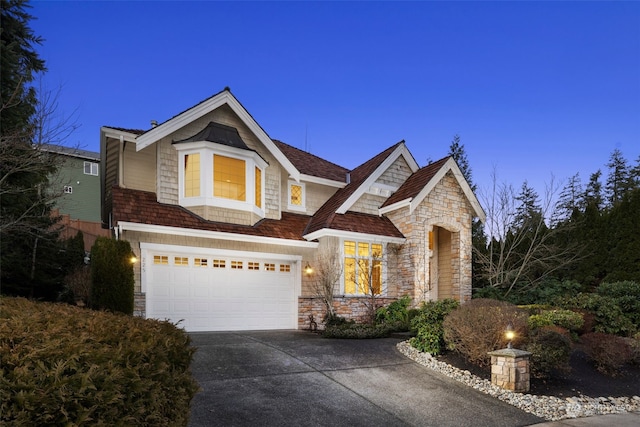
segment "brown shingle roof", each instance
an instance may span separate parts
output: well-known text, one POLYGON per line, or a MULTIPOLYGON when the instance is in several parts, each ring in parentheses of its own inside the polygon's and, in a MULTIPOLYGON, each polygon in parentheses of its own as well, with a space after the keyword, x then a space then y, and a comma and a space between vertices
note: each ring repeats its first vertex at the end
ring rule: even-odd
POLYGON ((334 228, 333 222, 337 215, 336 211, 384 161, 404 141, 401 141, 354 169, 350 174, 351 182, 344 187, 340 189, 316 212, 305 231, 305 235, 325 228, 334 228))
POLYGON ((103 126, 108 128, 117 130, 134 134, 139 135, 146 132, 145 130, 135 129, 124 128, 120 127, 112 126, 103 126))
POLYGON ((319 157, 304 151, 278 140, 273 140, 277 147, 302 174, 328 179, 341 182, 346 182, 346 176, 349 170, 319 157))
POLYGON ((304 241, 303 232, 310 218, 309 216, 282 212, 282 220, 264 219, 253 226, 245 226, 218 222, 208 221, 177 205, 158 203, 155 193, 137 190, 126 189, 115 186, 112 191, 113 199, 113 217, 116 224, 121 221, 146 224, 241 234, 255 236, 304 241))
POLYGON ((387 217, 349 211, 344 214, 338 214, 334 215, 330 225, 332 230, 338 230, 361 233, 391 237, 403 238, 404 236, 387 217))
POLYGON ((432 163, 420 169, 414 173, 402 184, 400 188, 383 203, 381 207, 389 206, 400 201, 416 197, 420 192, 449 159, 451 157, 449 156, 432 163))

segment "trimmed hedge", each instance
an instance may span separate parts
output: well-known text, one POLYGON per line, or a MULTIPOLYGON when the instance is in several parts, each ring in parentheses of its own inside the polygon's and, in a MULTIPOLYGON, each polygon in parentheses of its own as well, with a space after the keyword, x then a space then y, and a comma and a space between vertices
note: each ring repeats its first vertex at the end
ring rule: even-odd
POLYGON ((83 309, 64 304, 38 303, 24 299, 3 297, 0 303, 0 357, 2 361, 0 381, 0 424, 10 426, 37 425, 122 425, 187 426, 190 402, 199 387, 188 370, 195 349, 190 346, 190 338, 184 331, 167 322, 83 309))
POLYGON ((133 314, 134 306, 134 274, 131 259, 133 254, 129 241, 119 240, 98 236, 91 250, 91 307, 98 309, 102 309, 129 314, 133 314))
POLYGON ((446 316, 451 312, 459 307, 459 303, 455 300, 451 299, 443 299, 445 300, 423 302, 418 312, 413 318, 411 322, 411 328, 417 335, 410 340, 410 345, 421 351, 435 355, 440 354, 445 345, 443 323, 446 316))

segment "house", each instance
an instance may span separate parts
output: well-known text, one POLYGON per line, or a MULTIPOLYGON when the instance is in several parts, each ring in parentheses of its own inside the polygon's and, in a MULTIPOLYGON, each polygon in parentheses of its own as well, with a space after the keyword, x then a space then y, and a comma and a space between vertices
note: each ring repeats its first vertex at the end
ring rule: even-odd
POLYGON ((109 232, 103 228, 101 223, 100 174, 100 154, 92 151, 51 144, 44 144, 40 150, 56 157, 57 171, 50 178, 50 182, 57 197, 53 214, 61 217, 58 224, 62 226, 61 238, 69 238, 75 236, 78 231, 82 231, 84 236, 85 250, 89 252, 97 236, 110 236, 109 232))
POLYGON ((485 218, 482 209, 454 160, 450 156, 420 168, 402 140, 350 170, 271 138, 227 88, 147 131, 106 126, 101 128, 102 190, 103 219, 117 238, 128 240, 140 262, 135 265, 136 314, 150 318, 170 319, 190 331, 308 328, 311 314, 319 322, 325 310, 314 285, 319 278, 315 268, 323 254, 337 254, 340 261, 333 304, 338 314, 351 318, 364 319, 372 290, 379 305, 409 294, 415 303, 449 297, 464 301, 471 297, 471 226, 473 217, 485 218))

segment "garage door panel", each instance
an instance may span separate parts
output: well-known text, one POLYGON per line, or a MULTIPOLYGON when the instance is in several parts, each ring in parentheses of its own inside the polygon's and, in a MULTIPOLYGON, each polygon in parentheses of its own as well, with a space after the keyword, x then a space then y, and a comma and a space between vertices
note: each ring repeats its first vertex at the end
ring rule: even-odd
MULTIPOLYGON (((228 257, 166 253, 152 254, 151 259, 163 259, 167 261, 163 264, 152 264, 148 270, 146 279, 147 317, 169 319, 174 322, 182 320, 179 325, 189 331, 238 330, 261 329, 289 329, 297 327, 297 302, 293 272, 279 272, 279 262, 232 256, 228 257), (241 264, 243 268, 231 268, 232 264, 237 267, 241 264)), ((292 265, 289 261, 282 263, 292 265)))

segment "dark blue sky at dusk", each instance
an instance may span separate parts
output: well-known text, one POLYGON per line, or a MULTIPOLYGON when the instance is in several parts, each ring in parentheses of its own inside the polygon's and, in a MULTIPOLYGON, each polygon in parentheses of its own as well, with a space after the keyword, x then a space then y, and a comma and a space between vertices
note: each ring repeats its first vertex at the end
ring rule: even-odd
POLYGON ((475 182, 481 190, 490 187, 493 169, 499 178, 519 188, 525 179, 542 194, 552 175, 561 182, 578 172, 584 184, 595 170, 605 169, 612 150, 620 149, 631 165, 640 157, 640 2, 632 2, 210 2, 177 2, 157 1, 103 2, 35 1, 30 12, 37 18, 30 26, 46 40, 38 50, 49 68, 42 81, 48 89, 62 88, 57 112, 68 115, 75 111, 79 127, 66 144, 98 152, 100 125, 147 129, 152 119, 162 122, 229 86, 232 92, 270 136, 351 169, 404 138, 420 166, 446 155, 453 136, 458 133, 466 150, 475 182))

